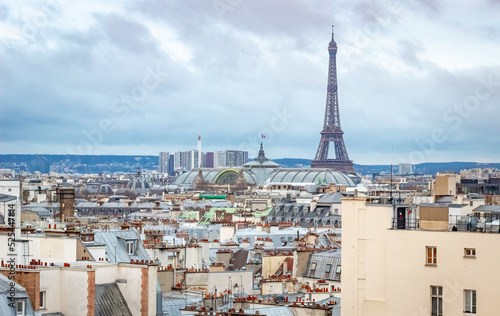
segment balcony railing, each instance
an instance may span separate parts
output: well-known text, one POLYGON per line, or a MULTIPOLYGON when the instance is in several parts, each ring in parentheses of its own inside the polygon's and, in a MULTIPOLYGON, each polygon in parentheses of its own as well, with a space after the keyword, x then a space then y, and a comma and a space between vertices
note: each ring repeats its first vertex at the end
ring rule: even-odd
POLYGON ((393 229, 410 230, 418 230, 419 228, 419 221, 417 218, 411 217, 403 219, 399 218, 392 218, 392 224, 391 228, 393 229))
POLYGON ((453 231, 465 232, 466 231, 472 232, 489 233, 500 233, 500 214, 479 213, 481 214, 468 215, 464 216, 450 216, 450 230, 453 231))
MULTIPOLYGON (((474 214, 462 216, 460 215, 451 215, 449 219, 449 231, 486 233, 500 233, 500 214, 482 213, 478 214, 474 214)), ((419 219, 412 216, 412 217, 401 218, 393 217, 391 221, 391 229, 408 230, 420 230, 420 224, 419 219)))

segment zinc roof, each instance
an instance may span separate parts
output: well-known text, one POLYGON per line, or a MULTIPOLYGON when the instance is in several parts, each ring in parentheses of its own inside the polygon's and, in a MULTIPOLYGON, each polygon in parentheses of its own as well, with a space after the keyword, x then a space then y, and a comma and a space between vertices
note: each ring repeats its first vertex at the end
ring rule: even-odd
POLYGON ((135 229, 128 230, 115 230, 103 231, 95 230, 95 243, 106 244, 106 256, 109 262, 119 263, 122 262, 128 263, 131 259, 138 260, 151 260, 143 246, 142 242, 138 236, 135 229), (128 254, 126 242, 128 240, 136 240, 135 250, 134 254, 128 254))
POLYGON ((0 194, 0 202, 9 202, 17 199, 17 197, 15 196, 4 194, 0 194))
MULTIPOLYGON (((10 284, 12 281, 5 276, 0 273, 0 315, 6 315, 4 316, 12 315, 16 315, 16 310, 12 307, 9 306, 10 301, 9 301, 8 297, 10 297, 10 284)), ((33 308, 27 292, 25 288, 14 282, 15 284, 15 298, 21 298, 26 300, 25 307, 25 316, 35 316, 33 308)))
POLYGON ((95 285, 95 316, 132 316, 127 304, 121 292, 116 283, 109 284, 101 284, 95 285))

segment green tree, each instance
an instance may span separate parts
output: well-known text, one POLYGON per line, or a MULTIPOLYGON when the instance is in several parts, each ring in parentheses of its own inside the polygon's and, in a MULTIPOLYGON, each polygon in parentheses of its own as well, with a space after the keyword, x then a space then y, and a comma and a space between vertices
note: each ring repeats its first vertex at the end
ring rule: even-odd
POLYGON ((22 194, 23 201, 27 203, 29 198, 30 192, 27 190, 23 190, 23 196, 22 194))

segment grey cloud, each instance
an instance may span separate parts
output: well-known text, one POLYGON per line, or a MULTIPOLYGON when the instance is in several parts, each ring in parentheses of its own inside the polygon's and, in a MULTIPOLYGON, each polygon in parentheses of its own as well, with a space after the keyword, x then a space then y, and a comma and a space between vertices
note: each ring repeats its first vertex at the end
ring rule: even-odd
POLYGON ((413 0, 409 2, 409 4, 413 10, 423 12, 427 17, 432 18, 437 18, 443 14, 443 12, 445 5, 442 0, 413 0))
POLYGON ((399 48, 400 49, 399 54, 400 58, 410 65, 419 69, 423 68, 422 67, 422 62, 418 54, 424 51, 423 45, 419 41, 414 39, 411 41, 405 39, 398 42, 399 48))
POLYGON ((131 20, 115 14, 104 15, 96 14, 96 19, 101 25, 102 32, 104 33, 108 40, 118 46, 119 48, 124 49, 132 53, 157 52, 158 48, 150 33, 143 25, 131 20))

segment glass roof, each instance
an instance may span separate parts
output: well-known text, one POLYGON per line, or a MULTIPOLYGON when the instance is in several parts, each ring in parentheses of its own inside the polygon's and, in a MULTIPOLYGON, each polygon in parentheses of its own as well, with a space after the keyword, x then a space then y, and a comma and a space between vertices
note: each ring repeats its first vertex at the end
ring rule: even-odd
POLYGON ((279 183, 312 183, 333 184, 349 186, 355 186, 354 182, 348 175, 334 170, 322 169, 314 170, 316 169, 281 169, 281 170, 273 174, 270 180, 270 182, 274 184, 279 183))
MULTIPOLYGON (((332 184, 343 185, 351 187, 355 186, 354 182, 348 175, 341 172, 329 169, 280 169, 280 170, 273 172, 270 177, 270 183, 275 184, 283 183, 310 184, 332 184)), ((198 170, 192 170, 184 173, 177 178, 174 184, 181 185, 191 185, 198 174, 198 170)), ((202 174, 205 180, 213 184, 216 177, 227 169, 208 169, 202 170, 202 174)), ((256 178, 254 173, 250 170, 244 170, 243 173, 246 180, 250 183, 257 183, 256 178)))
MULTIPOLYGON (((191 170, 193 171, 188 171, 180 175, 175 181, 175 185, 191 185, 197 176, 198 174, 198 170, 191 170)), ((214 183, 214 179, 216 179, 218 175, 227 169, 214 169, 212 170, 202 170, 202 174, 204 178, 207 182, 214 183)), ((243 174, 246 180, 250 183, 256 183, 255 177, 248 171, 244 171, 243 174)))

